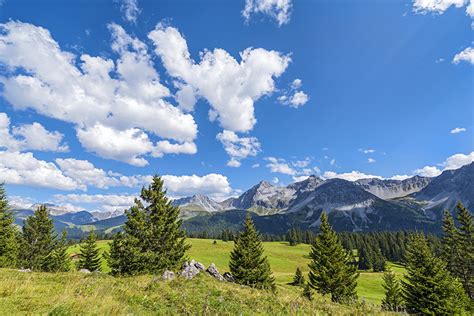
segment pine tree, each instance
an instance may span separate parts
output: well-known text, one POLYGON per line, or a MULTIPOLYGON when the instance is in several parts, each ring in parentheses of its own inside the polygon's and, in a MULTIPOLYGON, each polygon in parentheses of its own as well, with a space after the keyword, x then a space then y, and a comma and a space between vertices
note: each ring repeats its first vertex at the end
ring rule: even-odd
POLYGON ((299 286, 304 285, 305 281, 303 274, 300 268, 301 267, 297 267, 293 280, 292 285, 299 286))
POLYGON ((455 225, 454 220, 449 211, 450 210, 445 210, 443 218, 442 231, 443 229, 442 244, 442 258, 446 261, 448 270, 455 275, 456 275, 457 268, 459 260, 459 233, 455 225))
POLYGON ((275 284, 271 269, 266 256, 263 255, 264 249, 258 232, 257 231, 249 214, 246 217, 244 224, 244 230, 235 238, 234 248, 231 253, 229 265, 230 271, 237 283, 258 288, 271 289, 275 289, 275 284))
POLYGON ((406 259, 406 268, 407 270, 406 281, 402 281, 403 294, 407 310, 410 313, 436 315, 450 315, 463 313, 466 305, 467 298, 461 285, 456 278, 452 277, 446 268, 446 264, 440 259, 435 257, 427 242, 426 237, 420 234, 415 234, 407 246, 406 259))
POLYGON ((382 253, 380 248, 378 248, 372 252, 372 268, 374 272, 378 272, 385 271, 385 266, 386 264, 385 259, 382 253))
POLYGON ((70 270, 71 261, 69 256, 67 253, 68 244, 67 243, 67 234, 64 230, 60 239, 55 241, 54 247, 50 253, 44 257, 40 264, 41 270, 47 272, 65 272, 70 270))
POLYGON ((349 302, 357 299, 356 288, 358 275, 357 268, 348 252, 344 250, 338 237, 329 224, 327 215, 322 212, 321 217, 320 232, 314 240, 310 254, 311 262, 309 265, 310 270, 309 275, 309 284, 315 289, 322 294, 331 294, 331 298, 333 302, 349 302))
POLYGON ((22 246, 20 254, 22 260, 22 264, 34 270, 43 270, 47 261, 51 258, 54 249, 55 251, 57 235, 54 230, 53 220, 48 217, 48 210, 44 205, 40 205, 32 216, 28 217, 24 222, 24 225, 22 231, 22 246))
POLYGON ((96 243, 97 241, 97 236, 93 230, 88 236, 80 248, 80 252, 79 259, 77 266, 78 269, 86 269, 93 272, 96 271, 101 271, 101 259, 99 254, 99 250, 96 243))
POLYGON ((303 291, 302 295, 310 301, 314 300, 313 299, 313 294, 311 286, 307 283, 303 286, 303 291))
POLYGON ((127 220, 124 226, 124 232, 116 236, 112 242, 110 253, 107 257, 113 274, 119 274, 161 273, 165 270, 178 270, 186 260, 185 253, 190 247, 185 241, 185 233, 181 228, 182 222, 179 218, 179 208, 172 205, 170 200, 166 197, 163 180, 155 175, 150 186, 142 188, 140 198, 136 199, 134 205, 126 212, 127 220))
POLYGON ((383 278, 384 283, 383 287, 385 290, 385 296, 382 302, 382 309, 388 311, 401 311, 403 308, 403 299, 400 284, 395 275, 393 271, 389 270, 384 273, 383 278))
POLYGON ((12 214, 9 210, 7 198, 3 183, 0 183, 0 267, 14 267, 17 265, 18 253, 18 232, 14 224, 14 219, 12 214))
POLYGON ((372 269, 372 263, 371 256, 369 256, 369 252, 366 249, 366 247, 362 247, 358 252, 359 254, 358 265, 358 269, 363 270, 368 270, 372 269))
POLYGON ((459 224, 459 261, 457 267, 454 269, 458 272, 456 274, 460 279, 466 292, 472 301, 474 298, 474 227, 472 215, 470 213, 461 203, 457 203, 457 210, 458 212, 457 217, 459 224))

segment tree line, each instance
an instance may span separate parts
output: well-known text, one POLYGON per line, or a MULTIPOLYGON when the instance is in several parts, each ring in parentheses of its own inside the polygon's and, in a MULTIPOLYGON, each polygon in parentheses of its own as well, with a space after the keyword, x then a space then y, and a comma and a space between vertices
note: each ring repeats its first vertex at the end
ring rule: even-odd
MULTIPOLYGON (((380 270, 378 260, 385 260, 391 242, 404 247, 403 258, 406 269, 406 276, 401 282, 391 270, 384 273, 385 297, 381 306, 387 310, 402 310, 416 314, 460 314, 472 308, 474 264, 474 231, 472 216, 466 208, 458 203, 456 219, 449 212, 445 212, 443 222, 443 236, 440 242, 440 254, 435 253, 432 241, 422 233, 402 233, 398 236, 387 233, 376 233, 353 235, 337 234, 332 228, 325 213, 321 214, 319 231, 311 241, 309 272, 306 282, 300 268, 296 270, 293 284, 302 286, 302 295, 311 300, 314 292, 329 296, 333 302, 349 304, 357 302, 356 286, 361 264, 380 270), (373 255, 368 249, 373 248, 373 255)), ((126 213, 127 219, 123 231, 116 234, 110 244, 110 251, 104 254, 113 275, 118 276, 161 273, 167 270, 178 271, 187 259, 186 252, 190 247, 181 226, 182 222, 179 218, 179 208, 172 205, 171 200, 167 198, 162 179, 155 175, 151 184, 141 190, 140 197, 126 213)), ((71 264, 67 249, 66 236, 55 233, 53 223, 45 206, 40 206, 31 217, 27 218, 20 232, 13 224, 13 217, 9 210, 5 189, 0 184, 0 267, 26 267, 36 271, 54 272, 70 270, 71 264)), ((275 290, 276 286, 268 260, 264 253, 262 238, 248 214, 244 222, 242 231, 225 237, 234 240, 234 247, 230 254, 229 267, 236 283, 261 289, 275 290)), ((93 231, 81 245, 77 268, 100 272, 101 258, 97 245, 97 236, 93 231)), ((294 230, 292 238, 298 235, 294 230)))

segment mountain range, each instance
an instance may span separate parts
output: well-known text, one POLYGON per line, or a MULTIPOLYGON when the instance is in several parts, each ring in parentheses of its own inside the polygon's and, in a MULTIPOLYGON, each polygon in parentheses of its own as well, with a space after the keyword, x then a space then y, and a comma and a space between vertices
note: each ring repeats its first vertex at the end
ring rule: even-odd
MULTIPOLYGON (((334 229, 341 231, 364 231, 413 229, 438 232, 443 209, 452 209, 459 200, 467 207, 474 206, 474 162, 455 170, 447 170, 437 177, 432 178, 416 176, 403 180, 394 180, 373 178, 369 179, 361 179, 353 182, 340 179, 326 179, 313 175, 302 181, 283 186, 278 186, 262 181, 240 195, 220 202, 204 195, 196 195, 174 200, 173 204, 180 208, 185 230, 192 232, 217 232, 223 229, 239 229, 243 219, 249 211, 252 215, 257 227, 264 233, 283 234, 292 227, 312 230, 317 229, 321 212, 326 212, 334 229)), ((94 228, 99 231, 112 232, 120 228, 127 218, 119 211, 107 213, 82 211, 70 213, 58 206, 48 204, 47 206, 58 230, 66 229, 75 236, 94 228)), ((34 205, 30 208, 13 210, 19 226, 25 218, 33 213, 34 205)))

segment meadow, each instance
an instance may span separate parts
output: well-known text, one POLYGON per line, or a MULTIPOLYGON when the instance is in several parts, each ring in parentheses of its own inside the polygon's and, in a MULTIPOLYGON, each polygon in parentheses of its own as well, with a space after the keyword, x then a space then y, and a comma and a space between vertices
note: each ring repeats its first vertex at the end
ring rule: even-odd
MULTIPOLYGON (((292 281, 296 268, 300 267, 306 276, 308 269, 310 245, 302 244, 291 246, 286 242, 264 242, 265 254, 268 257, 274 276, 279 287, 287 289, 293 287, 288 284, 292 281)), ((187 240, 192 246, 187 254, 190 259, 194 259, 208 266, 213 262, 221 273, 228 271, 228 265, 230 253, 233 247, 233 242, 224 242, 220 240, 215 241, 207 239, 193 239, 191 238, 187 240)), ((379 305, 384 295, 384 291, 382 285, 382 277, 383 273, 365 272, 360 271, 357 290, 360 300, 372 304, 379 305)), ((404 272, 404 268, 398 264, 389 263, 389 267, 401 278, 404 272)), ((102 253, 109 249, 109 241, 98 241, 98 245, 102 253)), ((71 255, 79 253, 79 245, 75 245, 67 249, 71 255)), ((105 260, 102 260, 102 268, 105 273, 110 270, 105 260)))

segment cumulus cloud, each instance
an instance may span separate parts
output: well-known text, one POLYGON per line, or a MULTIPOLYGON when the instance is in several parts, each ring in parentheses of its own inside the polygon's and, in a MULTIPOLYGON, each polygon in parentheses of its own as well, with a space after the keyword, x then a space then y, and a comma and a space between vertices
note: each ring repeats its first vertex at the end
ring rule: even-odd
POLYGON ((466 128, 463 128, 457 127, 453 129, 449 132, 452 134, 457 134, 463 132, 467 131, 466 130, 466 128))
POLYGON ((331 179, 336 178, 343 179, 349 181, 355 181, 360 179, 371 178, 375 178, 382 179, 382 177, 374 175, 366 174, 358 171, 354 171, 346 173, 341 173, 339 174, 335 172, 331 171, 327 171, 323 173, 324 178, 331 179))
POLYGON ((192 116, 163 99, 170 96, 169 90, 160 83, 160 78, 155 69, 147 47, 143 42, 127 34, 123 28, 115 24, 110 24, 109 29, 112 35, 111 48, 117 56, 116 60, 95 57, 85 54, 78 56, 61 49, 48 30, 31 24, 11 21, 0 25, 0 62, 8 69, 0 77, 0 81, 3 85, 2 95, 16 110, 25 110, 30 108, 42 115, 72 123, 76 126, 78 138, 86 149, 106 158, 118 160, 137 165, 143 165, 147 163, 145 156, 153 152, 154 145, 149 138, 149 134, 175 141, 180 144, 193 142, 197 134, 197 127, 192 116), (93 140, 99 131, 105 131, 107 136, 120 138, 114 143, 114 148, 98 146, 98 140, 93 140))
POLYGON ((456 64, 457 64, 463 61, 467 62, 473 65, 474 65, 474 47, 468 47, 461 52, 455 55, 453 59, 453 63, 456 64))
POLYGON ((271 157, 267 157, 264 159, 268 162, 266 166, 267 167, 268 167, 272 173, 279 173, 289 175, 296 175, 296 170, 291 167, 290 166, 284 159, 280 158, 271 157))
POLYGON ((292 7, 291 0, 246 0, 245 6, 242 14, 247 24, 253 14, 261 14, 266 15, 276 20, 279 26, 289 23, 291 15, 292 7))
POLYGON ((63 143, 63 139, 64 135, 56 131, 48 131, 40 124, 36 122, 32 124, 24 124, 19 126, 13 127, 10 126, 10 120, 6 113, 0 113, 0 147, 10 151, 23 151, 30 150, 47 151, 64 152, 69 150, 67 144, 63 143))
POLYGON ((166 175, 162 176, 166 188, 169 194, 174 197, 180 197, 198 194, 208 195, 215 198, 222 198, 227 197, 233 192, 227 177, 220 174, 211 173, 203 176, 191 175, 176 176, 174 175, 166 175))
POLYGON ((278 101, 282 104, 285 105, 289 105, 290 107, 297 108, 305 104, 309 101, 309 96, 305 93, 302 91, 297 89, 300 89, 302 85, 302 80, 300 79, 295 79, 291 84, 289 90, 284 90, 282 95, 278 97, 278 101))
MULTIPOLYGON (((459 8, 463 7, 469 3, 469 0, 414 0, 413 3, 414 12, 423 14, 430 13, 442 14, 443 13, 452 6, 459 8)), ((474 12, 472 10, 473 2, 471 0, 470 4, 466 7, 466 11, 471 17, 474 16, 474 12)))
POLYGON ((309 176, 305 175, 301 175, 303 176, 293 176, 292 178, 294 182, 300 182, 305 180, 309 178, 309 176))
POLYGON ((441 174, 445 170, 452 170, 460 168, 465 165, 472 163, 474 160, 474 151, 469 154, 463 154, 461 153, 455 154, 449 157, 443 162, 438 165, 444 168, 442 170, 435 166, 426 166, 422 168, 415 170, 414 174, 431 177, 437 176, 441 174))
POLYGON ((138 6, 138 0, 121 0, 121 4, 120 8, 123 15, 123 18, 127 21, 135 24, 137 20, 138 16, 141 11, 138 6))
POLYGON ((10 184, 15 184, 64 190, 86 189, 87 188, 73 179, 63 174, 54 163, 36 159, 31 152, 25 153, 0 151, 0 182, 4 182, 10 184))
POLYGON ((441 174, 443 172, 434 166, 425 166, 425 167, 418 169, 415 170, 414 173, 421 176, 430 177, 435 177, 441 174))
POLYGON ((236 167, 240 166, 239 160, 245 158, 249 156, 256 156, 260 150, 261 146, 257 138, 255 137, 239 137, 236 133, 232 131, 225 130, 217 135, 216 139, 220 141, 224 147, 225 151, 232 158, 227 165, 232 167, 236 167))
MULTIPOLYGON (((270 51, 260 48, 248 48, 240 52, 240 63, 226 51, 219 48, 212 50, 205 50, 200 54, 201 60, 197 62, 190 58, 187 42, 177 29, 160 23, 148 36, 155 45, 155 53, 160 56, 164 66, 170 75, 180 81, 183 87, 192 87, 192 93, 207 100, 211 106, 209 116, 210 120, 217 120, 225 130, 237 132, 244 132, 252 130, 256 122, 254 114, 254 103, 261 97, 272 93, 275 89, 274 78, 279 77, 286 69, 290 61, 290 57, 275 51, 270 51)), ((191 89, 185 93, 190 100, 191 89)))
POLYGON ((54 197, 54 202, 58 204, 67 205, 71 205, 73 208, 80 209, 77 205, 91 205, 94 210, 99 211, 106 212, 123 211, 129 208, 133 205, 134 201, 137 196, 126 194, 56 194, 54 197))

